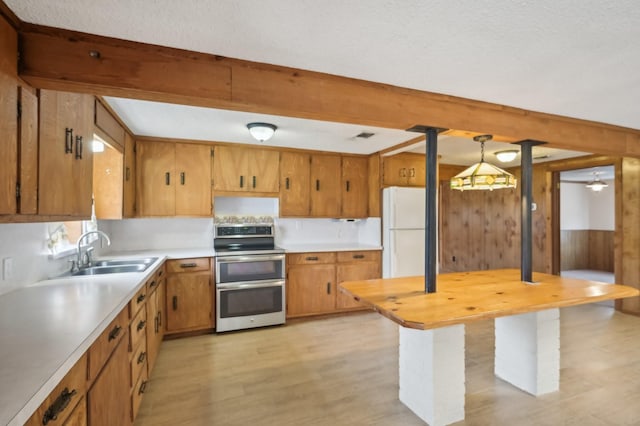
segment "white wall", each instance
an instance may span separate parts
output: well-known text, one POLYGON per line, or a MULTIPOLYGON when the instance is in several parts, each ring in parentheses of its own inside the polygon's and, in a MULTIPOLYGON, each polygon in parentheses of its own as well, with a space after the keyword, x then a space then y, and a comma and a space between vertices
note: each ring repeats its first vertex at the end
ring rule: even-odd
POLYGON ((351 221, 335 219, 304 219, 280 218, 275 221, 277 228, 276 232, 277 244, 283 246, 305 244, 342 244, 381 245, 381 225, 380 218, 370 218, 351 221))
POLYGON ((614 230, 615 226, 615 198, 614 181, 608 182, 609 186, 600 192, 596 192, 586 188, 585 183, 575 183, 561 182, 560 199, 561 210, 560 219, 561 230, 614 230))

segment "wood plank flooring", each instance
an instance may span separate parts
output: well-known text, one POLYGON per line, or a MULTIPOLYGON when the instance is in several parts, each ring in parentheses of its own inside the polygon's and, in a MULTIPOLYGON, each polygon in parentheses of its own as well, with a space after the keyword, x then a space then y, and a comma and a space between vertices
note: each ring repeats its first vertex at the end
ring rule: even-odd
MULTIPOLYGON (((216 335, 200 336, 164 342, 142 404, 136 425, 402 425, 425 425, 398 400, 398 325, 378 314, 366 312, 322 319, 290 321, 286 326, 216 335)), ((466 326, 466 420, 454 425, 640 425, 640 318, 617 313, 607 306, 586 305, 561 309, 561 379, 559 392, 535 398, 493 376, 493 319, 466 326)))

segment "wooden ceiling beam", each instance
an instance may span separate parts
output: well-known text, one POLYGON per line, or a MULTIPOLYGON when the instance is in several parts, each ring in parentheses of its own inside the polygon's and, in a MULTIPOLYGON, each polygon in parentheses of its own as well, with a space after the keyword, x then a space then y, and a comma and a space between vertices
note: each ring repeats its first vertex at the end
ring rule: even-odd
POLYGON ((418 123, 427 122, 434 126, 462 131, 471 134, 493 134, 505 141, 533 139, 547 142, 549 147, 613 155, 640 156, 640 131, 606 124, 529 111, 522 109, 332 75, 229 58, 23 23, 20 30, 21 48, 20 76, 36 87, 176 103, 398 129, 404 130, 418 123))

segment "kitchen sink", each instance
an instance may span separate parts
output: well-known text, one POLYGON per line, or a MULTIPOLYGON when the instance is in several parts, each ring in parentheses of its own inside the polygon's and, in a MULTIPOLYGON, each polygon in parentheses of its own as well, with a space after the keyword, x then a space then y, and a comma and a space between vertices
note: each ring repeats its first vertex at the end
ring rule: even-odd
POLYGON ((159 258, 155 257, 148 257, 150 258, 132 259, 108 260, 102 260, 94 261, 93 264, 94 267, 105 267, 127 265, 149 265, 155 262, 159 258))
POLYGON ((145 270, 159 258, 155 257, 148 257, 150 258, 113 260, 103 260, 95 261, 91 267, 83 268, 67 275, 74 276, 85 276, 109 274, 119 273, 142 272, 145 270))

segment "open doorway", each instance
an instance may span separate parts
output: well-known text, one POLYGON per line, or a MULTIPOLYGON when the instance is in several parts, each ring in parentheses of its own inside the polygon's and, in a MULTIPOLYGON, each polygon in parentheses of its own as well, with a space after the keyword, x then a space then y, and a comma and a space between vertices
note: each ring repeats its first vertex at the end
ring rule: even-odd
POLYGON ((615 170, 614 165, 559 171, 559 272, 561 276, 611 283, 615 282, 614 273, 615 195, 615 170))

